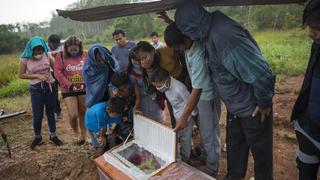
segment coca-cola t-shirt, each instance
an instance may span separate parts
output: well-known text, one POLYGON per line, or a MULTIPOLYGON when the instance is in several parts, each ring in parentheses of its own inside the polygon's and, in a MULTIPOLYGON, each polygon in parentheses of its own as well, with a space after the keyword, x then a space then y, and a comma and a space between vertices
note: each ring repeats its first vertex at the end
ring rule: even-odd
POLYGON ((55 75, 61 86, 61 89, 62 93, 68 93, 73 92, 69 90, 70 86, 73 85, 79 86, 83 84, 82 71, 84 62, 85 62, 87 56, 86 52, 83 52, 82 56, 64 58, 61 55, 57 54, 56 59, 54 71, 55 75))

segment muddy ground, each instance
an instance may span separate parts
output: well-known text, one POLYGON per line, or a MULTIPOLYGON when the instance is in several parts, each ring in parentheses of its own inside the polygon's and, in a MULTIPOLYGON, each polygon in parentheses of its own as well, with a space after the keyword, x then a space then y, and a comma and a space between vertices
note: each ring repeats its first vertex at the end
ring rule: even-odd
MULTIPOLYGON (((75 140, 67 120, 67 115, 65 107, 63 105, 63 112, 64 118, 57 123, 57 130, 59 137, 66 143, 60 147, 56 147, 48 142, 48 129, 44 118, 43 129, 43 139, 45 143, 32 152, 29 147, 33 136, 32 125, 31 108, 25 115, 1 122, 1 125, 6 128, 12 148, 12 158, 8 158, 5 147, 1 139, 0 142, 0 180, 19 179, 80 179, 88 180, 93 179, 98 179, 98 175, 94 166, 92 165, 91 160, 95 158, 94 152, 90 145, 86 145, 78 146, 73 143, 75 140)), ((275 179, 284 180, 288 180, 295 179, 296 175, 295 158, 296 142, 292 124, 289 120, 290 115, 293 104, 297 96, 303 77, 297 77, 288 78, 282 82, 276 84, 276 95, 274 99, 274 175, 275 179)), ((222 152, 221 169, 218 179, 221 179, 226 173, 226 153, 222 152)), ((221 119, 222 123, 221 127, 222 145, 225 141, 225 110, 221 119)), ((247 176, 246 179, 253 177, 253 167, 252 158, 250 157, 247 176)), ((197 168, 202 169, 202 166, 197 166, 197 168)))

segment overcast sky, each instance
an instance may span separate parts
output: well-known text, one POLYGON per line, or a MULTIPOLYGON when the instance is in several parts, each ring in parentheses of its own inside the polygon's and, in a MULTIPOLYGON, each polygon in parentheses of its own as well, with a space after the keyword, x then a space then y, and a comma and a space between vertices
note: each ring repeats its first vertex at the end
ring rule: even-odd
POLYGON ((0 0, 0 24, 14 24, 18 22, 20 23, 24 22, 28 22, 37 23, 43 21, 49 21, 51 17, 51 12, 56 10, 54 9, 65 9, 66 6, 73 3, 73 2, 77 2, 77 0, 0 0))

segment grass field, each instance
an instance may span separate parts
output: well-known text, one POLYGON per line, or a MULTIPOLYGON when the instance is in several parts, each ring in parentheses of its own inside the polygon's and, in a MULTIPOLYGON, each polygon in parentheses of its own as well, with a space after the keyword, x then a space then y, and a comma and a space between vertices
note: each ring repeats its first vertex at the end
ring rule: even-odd
MULTIPOLYGON (((301 29, 295 29, 291 30, 271 31, 270 30, 261 32, 253 33, 264 55, 269 62, 277 76, 280 81, 284 79, 287 76, 293 76, 303 74, 306 68, 307 63, 311 45, 311 41, 308 37, 306 31, 301 29)), ((0 98, 9 97, 13 97, 18 95, 22 95, 28 91, 28 81, 19 79, 18 77, 19 53, 8 55, 0 55, 0 62, 1 63, 0 70, 0 98)), ((86 49, 90 47, 90 45, 85 45, 86 49)), ((109 48, 112 46, 108 43, 107 47, 109 48)))
POLYGON ((23 95, 28 89, 28 82, 27 80, 23 80, 18 78, 19 57, 18 53, 14 54, 8 55, 1 55, 0 58, 0 64, 1 62, 0 71, 0 98, 7 97, 11 97, 19 95, 23 95))
POLYGON ((268 31, 255 33, 254 35, 256 39, 259 44, 262 51, 272 67, 275 73, 279 76, 293 76, 303 74, 306 68, 311 47, 311 41, 307 34, 305 30, 298 29, 300 30, 273 31, 268 31))

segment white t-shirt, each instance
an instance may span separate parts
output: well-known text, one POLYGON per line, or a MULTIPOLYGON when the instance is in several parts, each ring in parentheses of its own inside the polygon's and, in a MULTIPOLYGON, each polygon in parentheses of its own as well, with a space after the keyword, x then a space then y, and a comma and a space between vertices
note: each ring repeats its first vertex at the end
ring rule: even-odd
POLYGON ((164 47, 164 44, 160 41, 156 42, 158 43, 151 42, 152 46, 156 49, 158 49, 164 47))
MULTIPOLYGON (((174 116, 177 120, 181 116, 187 104, 190 94, 185 85, 179 81, 171 77, 171 81, 169 89, 165 92, 165 94, 168 100, 172 106, 174 114, 174 116)), ((193 117, 194 116, 198 114, 196 109, 194 109, 192 113, 193 117)))

